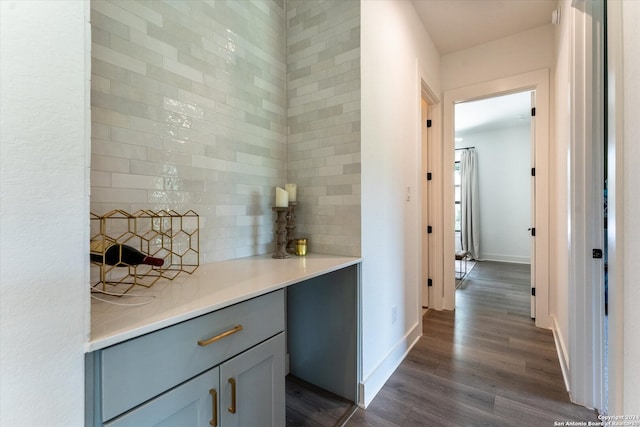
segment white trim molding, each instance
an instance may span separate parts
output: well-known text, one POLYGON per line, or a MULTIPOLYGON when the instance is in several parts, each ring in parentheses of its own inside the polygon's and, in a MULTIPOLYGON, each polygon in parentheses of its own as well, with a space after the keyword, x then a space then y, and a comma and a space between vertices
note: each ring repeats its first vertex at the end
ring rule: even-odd
POLYGON ((358 407, 366 408, 398 367, 406 357, 411 350, 422 336, 422 322, 420 321, 414 325, 406 335, 389 351, 378 365, 359 385, 359 393, 358 407))

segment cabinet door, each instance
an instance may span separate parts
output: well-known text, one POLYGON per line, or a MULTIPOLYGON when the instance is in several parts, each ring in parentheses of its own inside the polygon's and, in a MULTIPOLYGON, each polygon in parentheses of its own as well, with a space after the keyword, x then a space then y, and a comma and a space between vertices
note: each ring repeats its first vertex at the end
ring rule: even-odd
POLYGON ((219 368, 217 367, 202 374, 142 405, 104 424, 108 427, 190 427, 219 426, 219 368))
POLYGON ((281 427, 285 425, 285 367, 284 354, 285 348, 284 333, 280 333, 272 338, 252 348, 220 365, 221 410, 220 408, 221 425, 225 427, 245 427, 249 426, 274 427, 281 427))

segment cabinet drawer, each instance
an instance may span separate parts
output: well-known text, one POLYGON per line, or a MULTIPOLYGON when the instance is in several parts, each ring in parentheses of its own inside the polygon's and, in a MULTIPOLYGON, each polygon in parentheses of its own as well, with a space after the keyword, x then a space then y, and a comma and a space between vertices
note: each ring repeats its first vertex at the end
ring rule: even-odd
POLYGON ((101 365, 102 420, 106 421, 140 404, 253 346, 284 330, 284 291, 281 290, 246 301, 102 350, 100 355, 101 365), (199 345, 197 341, 204 341, 219 335, 224 337, 207 345, 199 345), (224 332, 233 332, 225 336, 224 332))

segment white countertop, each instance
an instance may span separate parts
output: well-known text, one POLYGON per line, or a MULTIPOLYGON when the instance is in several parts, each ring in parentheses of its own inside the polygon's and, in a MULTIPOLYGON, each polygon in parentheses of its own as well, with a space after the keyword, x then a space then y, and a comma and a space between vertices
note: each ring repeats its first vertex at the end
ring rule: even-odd
POLYGON ((121 304, 149 303, 136 306, 124 306, 107 303, 92 298, 91 309, 91 335, 84 351, 89 352, 107 347, 121 342, 231 305, 314 277, 360 263, 362 258, 315 254, 309 254, 303 257, 292 256, 288 259, 274 259, 269 254, 202 265, 191 275, 182 272, 175 280, 162 280, 157 282, 150 288, 135 286, 128 294, 142 296, 128 296, 111 299, 121 304))

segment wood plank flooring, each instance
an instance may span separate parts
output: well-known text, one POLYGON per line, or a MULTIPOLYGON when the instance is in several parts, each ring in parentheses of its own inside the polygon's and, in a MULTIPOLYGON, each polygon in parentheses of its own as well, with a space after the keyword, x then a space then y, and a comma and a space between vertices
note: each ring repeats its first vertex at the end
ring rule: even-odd
POLYGON ((355 403, 308 383, 292 375, 286 376, 286 427, 331 427, 341 425, 352 415, 356 408, 355 403))
POLYGON ((347 427, 373 426, 378 427, 423 426, 553 426, 556 421, 598 421, 596 412, 571 403, 565 388, 551 331, 537 328, 530 316, 530 266, 485 261, 477 263, 456 292, 456 311, 427 311, 423 326, 424 334, 366 410, 359 408, 346 423, 347 427))

